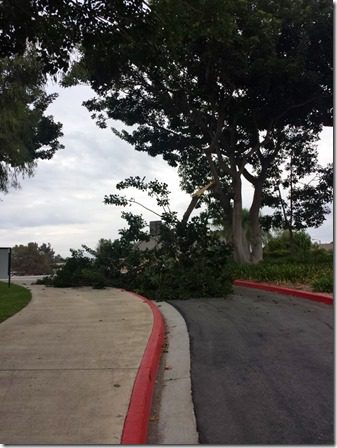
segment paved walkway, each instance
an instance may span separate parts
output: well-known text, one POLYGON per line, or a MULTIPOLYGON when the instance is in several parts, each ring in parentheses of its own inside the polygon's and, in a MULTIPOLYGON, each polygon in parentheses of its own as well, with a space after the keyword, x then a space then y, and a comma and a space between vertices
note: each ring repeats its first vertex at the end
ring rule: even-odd
POLYGON ((31 285, 33 296, 32 302, 16 315, 0 324, 0 444, 115 444, 119 443, 136 373, 152 328, 152 312, 148 306, 131 294, 116 289, 94 290, 89 288, 73 289, 57 289, 31 285))

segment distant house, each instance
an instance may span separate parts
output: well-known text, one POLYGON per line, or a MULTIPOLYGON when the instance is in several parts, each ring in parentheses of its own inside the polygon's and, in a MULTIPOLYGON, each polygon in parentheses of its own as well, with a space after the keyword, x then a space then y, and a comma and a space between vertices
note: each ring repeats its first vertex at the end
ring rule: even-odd
POLYGON ((149 250, 153 250, 156 246, 160 244, 159 241, 159 237, 150 237, 150 240, 148 241, 142 241, 138 243, 135 245, 138 249, 142 251, 149 250))
POLYGON ((149 241, 142 241, 136 244, 136 246, 140 251, 150 250, 154 249, 159 244, 160 233, 161 221, 151 221, 150 224, 150 237, 149 241))

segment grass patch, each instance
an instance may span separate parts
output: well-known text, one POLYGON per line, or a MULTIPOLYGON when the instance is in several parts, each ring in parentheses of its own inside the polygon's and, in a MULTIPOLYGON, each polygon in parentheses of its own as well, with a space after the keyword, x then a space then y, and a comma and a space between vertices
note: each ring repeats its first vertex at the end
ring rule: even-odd
POLYGON ((0 323, 15 314, 28 304, 31 299, 31 292, 27 289, 21 286, 13 284, 9 287, 7 283, 0 282, 0 323))

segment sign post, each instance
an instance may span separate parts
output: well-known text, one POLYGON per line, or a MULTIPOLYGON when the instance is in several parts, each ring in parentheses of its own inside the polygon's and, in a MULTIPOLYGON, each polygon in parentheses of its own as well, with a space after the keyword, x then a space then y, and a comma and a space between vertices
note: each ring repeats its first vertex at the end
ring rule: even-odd
POLYGON ((0 247, 0 279, 8 279, 8 287, 10 287, 11 277, 11 248, 7 247, 0 247))

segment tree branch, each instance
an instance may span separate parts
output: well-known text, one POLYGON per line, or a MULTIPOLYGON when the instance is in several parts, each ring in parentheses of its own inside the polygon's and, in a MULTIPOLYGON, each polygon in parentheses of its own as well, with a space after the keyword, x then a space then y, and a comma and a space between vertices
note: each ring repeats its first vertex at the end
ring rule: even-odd
POLYGON ((245 178, 253 185, 255 185, 258 179, 257 177, 248 172, 248 171, 245 167, 242 173, 245 178))
POLYGON ((278 120, 279 120, 291 110, 301 107, 307 104, 308 104, 316 99, 320 98, 319 97, 318 95, 315 95, 305 101, 302 102, 288 107, 285 111, 280 114, 273 120, 273 124, 276 124, 278 120))
POLYGON ((172 134, 179 137, 189 138, 189 136, 175 131, 164 127, 164 126, 159 125, 156 123, 152 122, 151 124, 152 126, 161 130, 172 134))
POLYGON ((128 201, 136 204, 139 205, 145 209, 153 213, 161 218, 162 218, 162 214, 161 216, 160 214, 145 206, 137 201, 133 199, 128 199, 128 201))
POLYGON ((181 222, 184 224, 186 224, 193 210, 197 204, 199 200, 199 197, 197 196, 192 196, 192 199, 187 209, 184 214, 181 222))

